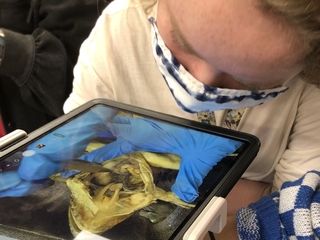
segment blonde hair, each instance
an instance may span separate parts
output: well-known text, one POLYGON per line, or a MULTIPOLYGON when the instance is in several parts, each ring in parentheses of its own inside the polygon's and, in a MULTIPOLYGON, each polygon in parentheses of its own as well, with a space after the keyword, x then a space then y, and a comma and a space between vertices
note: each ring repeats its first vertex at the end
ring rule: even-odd
POLYGON ((315 0, 258 0, 260 5, 264 11, 278 16, 283 19, 289 24, 296 29, 305 50, 304 63, 304 68, 300 75, 304 81, 315 85, 320 87, 320 2, 315 0))

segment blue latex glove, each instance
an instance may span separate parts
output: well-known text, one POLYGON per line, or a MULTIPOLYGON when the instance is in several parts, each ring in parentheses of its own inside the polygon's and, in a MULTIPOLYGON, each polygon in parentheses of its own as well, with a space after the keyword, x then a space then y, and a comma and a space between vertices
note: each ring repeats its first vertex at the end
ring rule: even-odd
POLYGON ((5 172, 1 173, 0 182, 0 197, 5 197, 12 196, 16 197, 23 196, 27 195, 40 189, 46 184, 48 179, 46 179, 38 181, 27 181, 22 179, 16 171, 13 171, 9 172, 5 172))
POLYGON ((11 196, 15 197, 27 195, 41 188, 47 181, 49 176, 61 170, 68 164, 70 159, 76 158, 82 155, 88 144, 93 138, 98 136, 107 137, 113 137, 105 124, 113 118, 116 113, 115 111, 101 106, 98 106, 87 112, 80 117, 75 119, 29 145, 25 151, 18 154, 16 153, 4 161, 9 162, 14 159, 20 159, 20 165, 15 169, 9 169, 0 173, 0 197, 11 196), (43 147, 38 146, 43 145, 43 147))
POLYGON ((132 118, 116 116, 111 123, 107 124, 114 136, 116 136, 117 140, 103 147, 82 156, 81 159, 93 162, 101 162, 125 154, 131 153, 137 151, 143 151, 167 153, 173 153, 178 155, 182 158, 179 172, 175 182, 171 189, 178 197, 187 202, 192 202, 198 197, 198 188, 201 184, 204 178, 208 173, 221 159, 237 150, 242 144, 242 142, 208 134, 188 129, 183 127, 179 127, 157 121, 140 118, 132 118))
POLYGON ((0 161, 0 167, 1 171, 0 176, 0 197, 13 196, 23 196, 29 193, 29 192, 33 192, 41 188, 47 181, 29 181, 23 180, 20 176, 17 171, 20 166, 21 160, 23 156, 21 150, 7 157, 4 161, 0 161))

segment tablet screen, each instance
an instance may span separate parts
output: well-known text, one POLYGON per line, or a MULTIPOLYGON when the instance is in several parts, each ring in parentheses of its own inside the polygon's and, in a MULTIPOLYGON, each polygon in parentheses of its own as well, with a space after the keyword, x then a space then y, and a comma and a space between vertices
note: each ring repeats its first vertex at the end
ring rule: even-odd
POLYGON ((226 130, 130 107, 121 107, 107 103, 91 103, 34 132, 30 138, 6 150, 1 158, 0 167, 0 234, 20 239, 26 239, 27 234, 32 239, 72 239, 83 230, 111 239, 179 239, 213 196, 225 196, 253 159, 258 150, 258 142, 249 135, 226 130))

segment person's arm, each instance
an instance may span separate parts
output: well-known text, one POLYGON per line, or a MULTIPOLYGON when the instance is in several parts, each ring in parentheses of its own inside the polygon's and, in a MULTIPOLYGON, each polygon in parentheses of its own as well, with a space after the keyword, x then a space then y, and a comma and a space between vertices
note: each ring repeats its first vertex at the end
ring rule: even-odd
MULTIPOLYGON (((246 207, 251 203, 258 201, 262 196, 266 194, 264 190, 268 188, 269 184, 261 182, 253 181, 244 179, 240 179, 230 192, 226 198, 228 206, 227 211, 228 211, 227 224, 219 234, 214 234, 215 240, 223 240, 227 239, 229 240, 238 239, 237 227, 236 222, 236 214, 238 210, 242 207, 246 207)), ((209 236, 206 236, 204 240, 210 240, 209 236)))
POLYGON ((286 181, 294 181, 304 175, 307 171, 312 170, 320 171, 320 136, 319 132, 320 126, 320 89, 307 83, 302 93, 299 97, 299 104, 290 135, 288 139, 287 147, 275 168, 275 173, 273 183, 276 190, 280 189, 281 185, 286 181))
MULTIPOLYGON (((237 232, 236 220, 235 216, 228 216, 227 219, 227 223, 226 225, 221 232, 222 233, 217 234, 216 232, 214 235, 214 240, 239 240, 237 232)), ((203 240, 212 240, 209 234, 209 232, 204 238, 203 240)))
POLYGON ((235 216, 235 215, 239 208, 244 207, 251 203, 258 201, 265 194, 263 193, 265 189, 269 186, 269 184, 261 182, 244 179, 239 179, 239 180, 233 188, 229 193, 226 198, 228 206, 227 212, 228 211, 228 216, 235 216))
POLYGON ((67 78, 66 74, 67 70, 67 55, 64 47, 60 40, 49 32, 43 29, 37 29, 30 35, 24 35, 7 29, 3 29, 6 43, 4 57, 0 69, 0 76, 2 76, 2 81, 13 81, 19 87, 22 98, 27 104, 48 114, 56 117, 62 115, 62 106, 66 97, 67 83, 66 85, 67 78))

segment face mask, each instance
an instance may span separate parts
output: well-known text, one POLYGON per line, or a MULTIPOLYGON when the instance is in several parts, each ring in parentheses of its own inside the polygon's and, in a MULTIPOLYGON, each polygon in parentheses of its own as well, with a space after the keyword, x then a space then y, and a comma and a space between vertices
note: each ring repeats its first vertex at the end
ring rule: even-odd
POLYGON ((151 37, 153 52, 157 65, 178 105, 184 110, 191 113, 206 112, 227 109, 240 109, 259 105, 268 102, 288 89, 287 87, 280 87, 272 89, 252 91, 248 90, 238 90, 212 87, 203 84, 192 76, 177 60, 166 46, 159 33, 153 18, 148 18, 152 26, 151 37))

